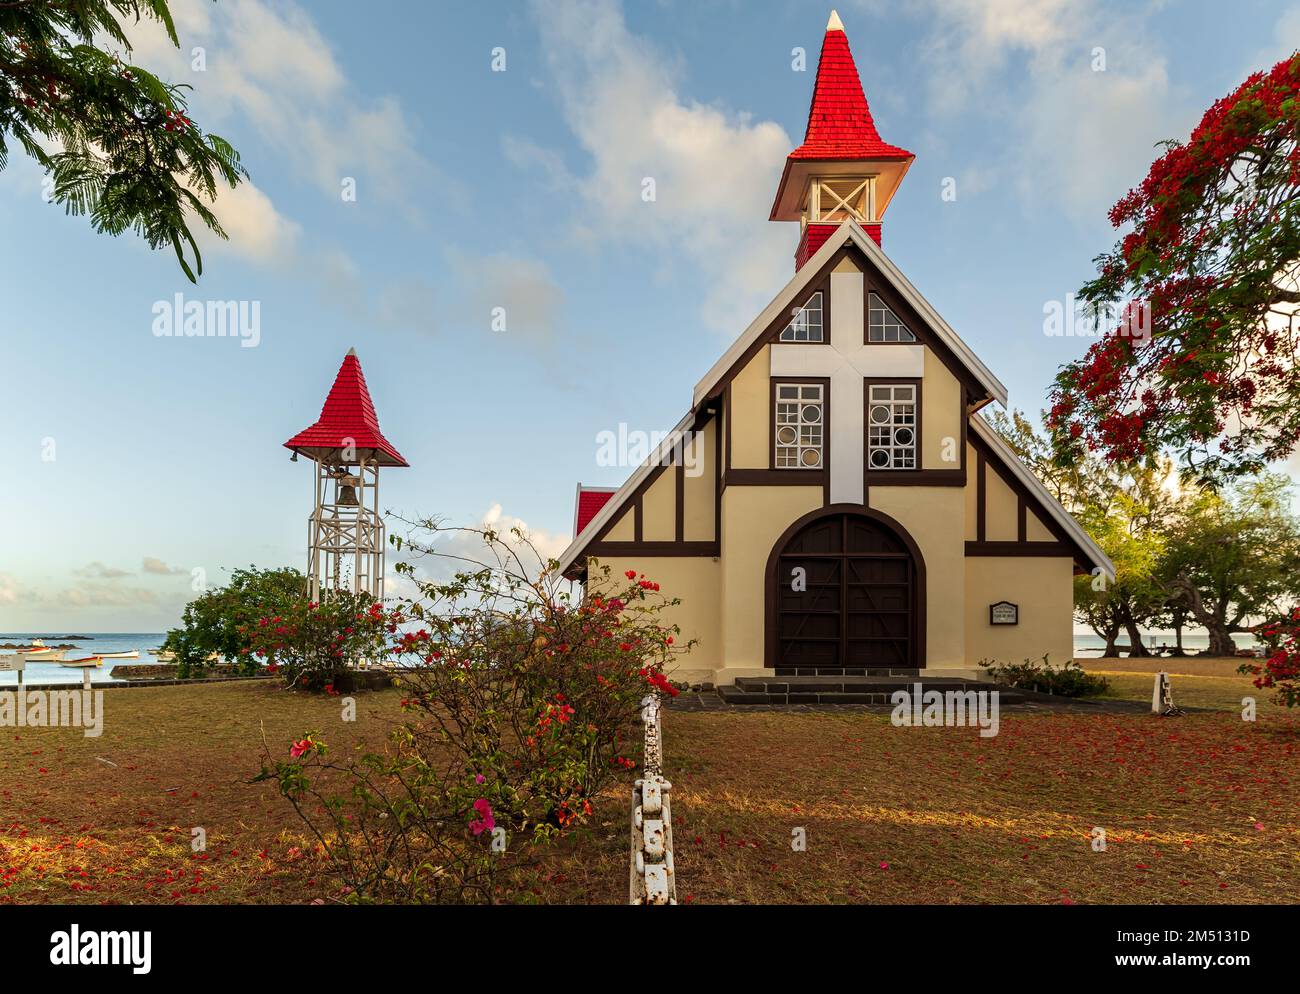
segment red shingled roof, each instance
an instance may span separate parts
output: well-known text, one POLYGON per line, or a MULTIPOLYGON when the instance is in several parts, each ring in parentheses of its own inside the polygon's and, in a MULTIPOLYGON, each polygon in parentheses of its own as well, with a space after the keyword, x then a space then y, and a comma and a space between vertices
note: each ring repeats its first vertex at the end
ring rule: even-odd
POLYGON ((334 457, 350 444, 357 452, 359 458, 376 459, 380 465, 407 467, 407 463, 381 432, 375 410, 355 350, 351 348, 345 357, 323 407, 319 420, 284 443, 286 447, 314 459, 334 457))
POLYGON ((614 494, 617 490, 611 489, 586 489, 580 486, 578 490, 575 523, 575 537, 580 534, 614 494))
POLYGON ((912 153, 883 141, 875 126, 846 36, 834 14, 824 38, 804 143, 790 154, 789 159, 911 159, 912 153))

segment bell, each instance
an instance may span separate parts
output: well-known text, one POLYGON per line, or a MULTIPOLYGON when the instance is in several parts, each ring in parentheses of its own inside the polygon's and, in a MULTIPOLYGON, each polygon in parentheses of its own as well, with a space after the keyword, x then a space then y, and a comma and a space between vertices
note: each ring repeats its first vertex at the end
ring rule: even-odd
POLYGON ((359 481, 357 477, 349 475, 341 478, 338 487, 338 496, 336 504, 342 506, 359 506, 355 488, 359 481))

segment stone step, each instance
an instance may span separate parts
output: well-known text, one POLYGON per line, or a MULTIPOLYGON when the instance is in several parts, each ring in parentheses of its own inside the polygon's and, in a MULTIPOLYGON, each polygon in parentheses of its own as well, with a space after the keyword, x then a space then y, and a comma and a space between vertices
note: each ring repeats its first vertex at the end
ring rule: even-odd
POLYGON ((831 675, 829 676, 919 676, 921 671, 917 668, 873 667, 777 667, 774 674, 779 677, 831 675))
POLYGON ((741 677, 736 679, 735 686, 746 692, 790 693, 856 692, 863 693, 891 693, 900 689, 912 689, 919 683, 923 689, 941 689, 946 690, 965 689, 986 690, 994 688, 994 684, 955 677, 897 677, 820 675, 791 677, 741 677))
MULTIPOLYGON (((891 696, 898 689, 908 687, 909 681, 885 684, 878 678, 857 678, 860 682, 846 682, 849 678, 829 679, 824 683, 812 683, 805 677, 796 682, 765 678, 738 678, 735 686, 718 687, 718 694, 725 703, 741 705, 828 704, 892 705, 891 696)), ((922 690, 999 690, 999 705, 1024 704, 1025 696, 1017 691, 1000 688, 993 684, 959 680, 951 678, 932 678, 925 680, 912 680, 909 684, 922 683, 922 690)))

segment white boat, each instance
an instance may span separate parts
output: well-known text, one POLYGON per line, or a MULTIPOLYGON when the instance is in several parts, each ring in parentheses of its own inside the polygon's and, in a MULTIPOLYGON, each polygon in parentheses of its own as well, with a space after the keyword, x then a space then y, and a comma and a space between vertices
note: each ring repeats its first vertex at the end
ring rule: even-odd
POLYGON ((102 666, 103 656, 90 656, 72 660, 60 661, 59 665, 64 667, 75 668, 98 667, 102 666))
POLYGON ((105 652, 97 654, 99 658, 106 659, 138 659, 140 655, 140 651, 136 649, 117 652, 105 652))
POLYGON ((67 650, 56 648, 46 647, 41 640, 34 640, 30 646, 17 649, 16 653, 24 656, 26 660, 34 662, 46 662, 62 660, 66 655, 67 650))

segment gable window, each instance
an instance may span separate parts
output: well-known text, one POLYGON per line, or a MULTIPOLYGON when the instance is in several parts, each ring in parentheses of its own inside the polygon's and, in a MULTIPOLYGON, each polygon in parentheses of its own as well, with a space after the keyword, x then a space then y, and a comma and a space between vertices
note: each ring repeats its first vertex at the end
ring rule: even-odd
POLYGON ((780 334, 780 342, 823 342, 823 293, 819 291, 814 293, 807 303, 796 312, 791 322, 780 334))
POLYGON ((874 384, 869 386, 868 413, 868 443, 867 462, 869 470, 905 470, 917 468, 918 388, 916 384, 874 384))
POLYGON ((823 466, 825 386, 819 383, 779 383, 775 384, 775 468, 806 469, 817 469, 823 466))
POLYGON ((896 342, 915 342, 916 338, 876 293, 869 293, 869 322, 868 341, 873 343, 896 342))

